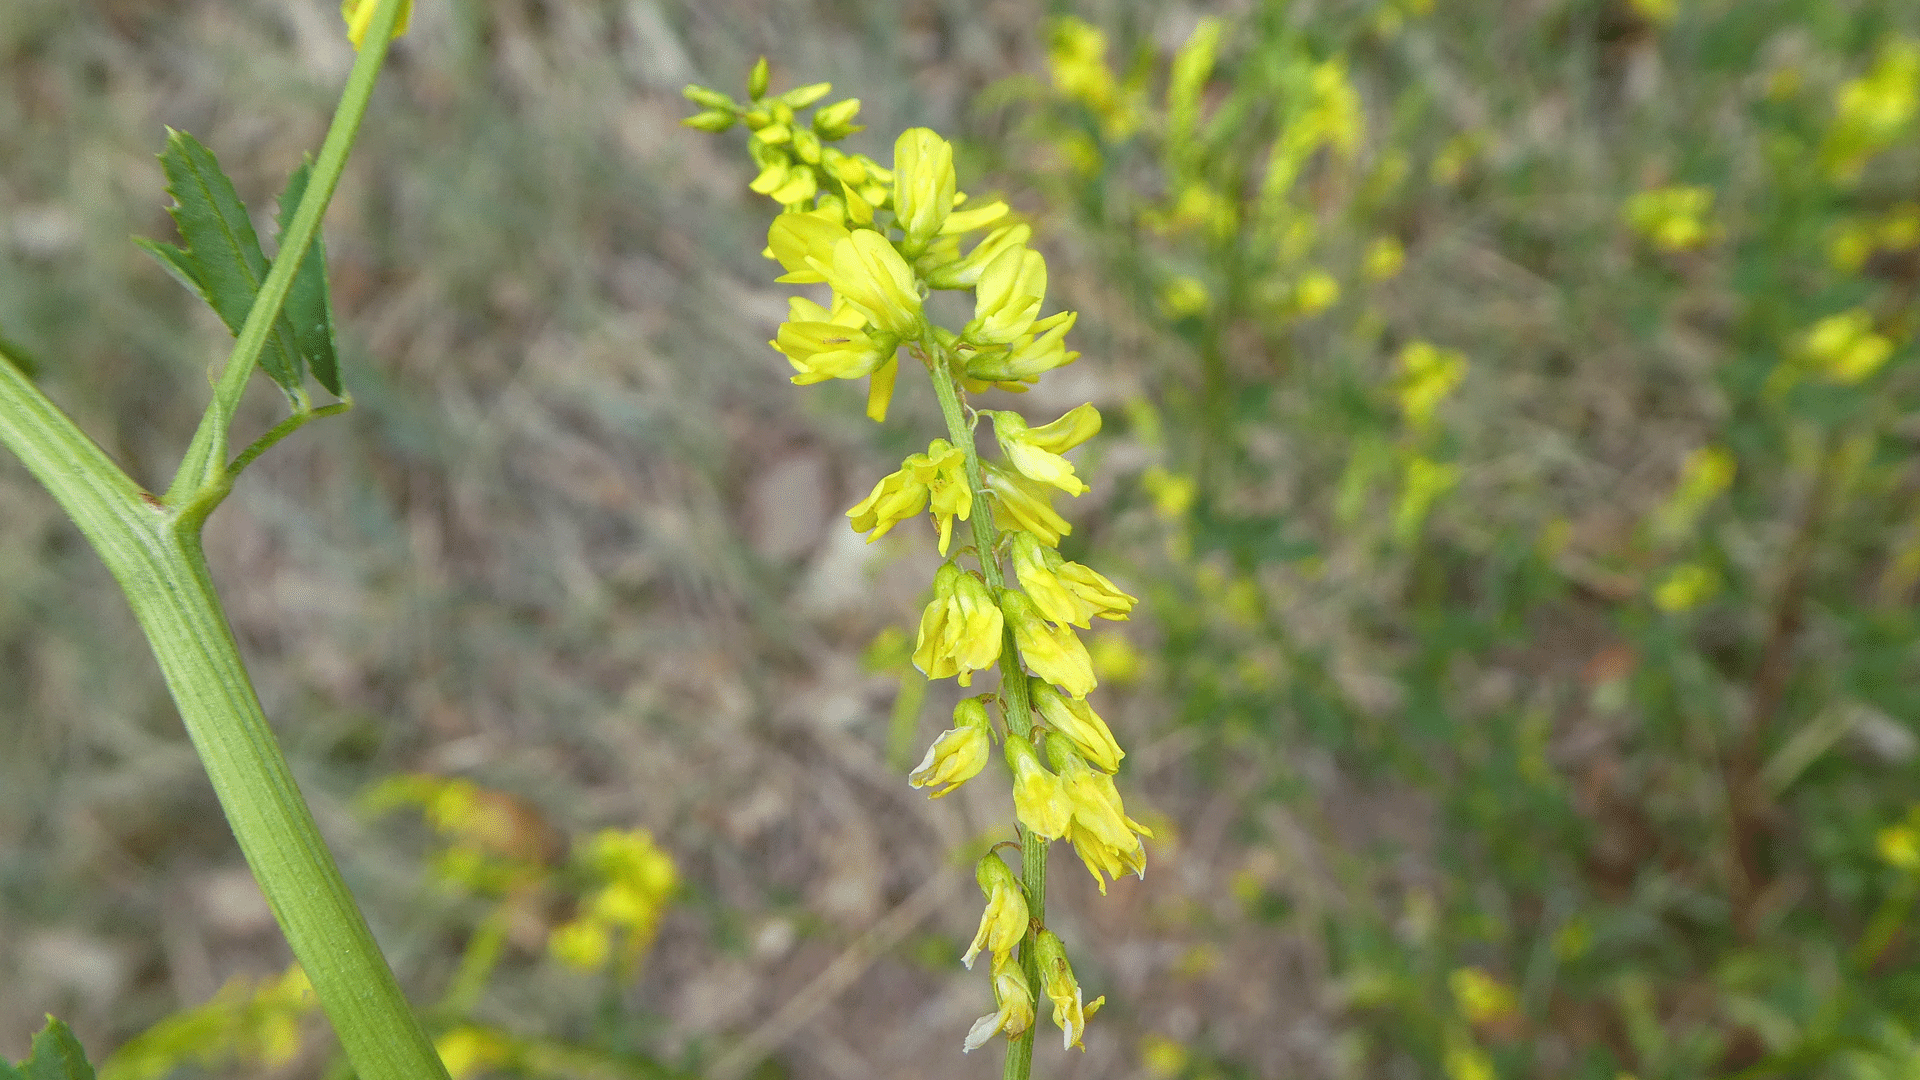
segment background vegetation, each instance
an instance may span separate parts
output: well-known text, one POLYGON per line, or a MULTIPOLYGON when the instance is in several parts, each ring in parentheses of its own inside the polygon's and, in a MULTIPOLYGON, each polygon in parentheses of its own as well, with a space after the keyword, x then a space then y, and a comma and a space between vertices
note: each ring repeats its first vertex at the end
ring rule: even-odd
MULTIPOLYGON (((1920 863, 1915 791, 1920 498, 1912 341, 1920 250, 1920 12, 1896 0, 1460 0, 1218 5, 496 3, 422 6, 391 67, 327 227, 355 412, 302 432, 253 468, 209 527, 209 552, 268 708, 402 978, 468 1064, 533 1075, 977 1076, 995 1067, 955 1052, 984 992, 952 964, 978 913, 956 858, 1006 804, 1003 791, 923 803, 902 776, 951 703, 923 699, 888 628, 911 624, 928 571, 911 543, 864 546, 839 518, 935 414, 932 399, 898 401, 902 424, 857 426, 843 386, 793 391, 766 340, 785 308, 758 255, 763 219, 736 148, 676 126, 687 81, 732 87, 764 51, 781 87, 825 77, 864 101, 872 153, 910 123, 967 136, 966 188, 1001 191, 1032 218, 1086 358, 1020 404, 1042 413, 1092 399, 1110 418, 1073 538, 1145 599, 1144 618, 1097 652, 1155 845, 1151 874, 1101 901, 1062 863, 1056 901, 1088 991, 1109 997, 1081 1054, 1038 1053, 1049 1076, 1907 1077, 1920 1063, 1911 915, 1920 863), (549 946, 615 883, 592 838, 642 828, 675 867, 620 947, 593 965, 549 946)), ((18 1058, 44 1010, 70 1018, 91 1048, 174 1046, 143 1074, 321 1075, 329 1057, 117 591, 44 494, 0 463, 0 687, 13 753, 0 757, 0 1048, 18 1058), (229 1003, 171 1045, 145 1031, 209 1000, 229 1003)), ((211 145, 257 211, 317 134, 349 56, 328 4, 21 0, 0 15, 0 326, 91 433, 145 480, 185 443, 226 332, 125 237, 169 235, 155 154, 169 124, 211 145)))

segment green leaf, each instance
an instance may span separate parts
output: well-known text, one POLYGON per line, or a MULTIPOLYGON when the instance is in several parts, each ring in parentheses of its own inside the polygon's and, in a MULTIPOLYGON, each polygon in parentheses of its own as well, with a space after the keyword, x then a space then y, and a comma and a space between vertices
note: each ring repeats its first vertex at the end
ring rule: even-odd
MULTIPOLYGON (((176 204, 169 208, 185 246, 181 247, 137 238, 135 242, 203 298, 235 335, 244 323, 270 267, 242 202, 211 151, 187 133, 170 129, 166 147, 159 158, 176 204)), ((260 367, 281 387, 296 408, 304 407, 303 366, 292 326, 284 316, 277 320, 259 360, 260 367)))
MULTIPOLYGON (((337 398, 342 394, 326 270, 323 237, 316 235, 299 265, 283 308, 284 315, 291 327, 293 344, 297 354, 321 385, 337 398)), ((290 175, 279 200, 276 243, 280 243, 306 190, 311 169, 310 157, 290 175)))
POLYGON ((37 362, 27 350, 0 334, 0 361, 8 362, 30 379, 37 377, 39 366, 37 362))
POLYGON ((16 1068, 0 1062, 0 1080, 96 1080, 95 1070, 88 1061, 83 1049, 67 1025, 49 1015, 45 1028, 32 1039, 30 1056, 16 1068))

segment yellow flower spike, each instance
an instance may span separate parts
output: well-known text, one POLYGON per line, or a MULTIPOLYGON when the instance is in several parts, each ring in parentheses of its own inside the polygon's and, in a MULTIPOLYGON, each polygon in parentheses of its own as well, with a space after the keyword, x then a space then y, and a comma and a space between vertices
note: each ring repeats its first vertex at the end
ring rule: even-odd
POLYGON ((852 529, 857 532, 870 533, 868 543, 878 540, 900 522, 916 516, 926 507, 930 492, 918 465, 926 460, 924 455, 915 454, 906 459, 901 469, 880 479, 867 497, 847 512, 852 529))
POLYGON ((995 1034, 1004 1034, 1011 1039, 1025 1033, 1033 1024, 1035 1003, 1024 976, 1016 963, 997 963, 992 976, 996 1002, 996 1012, 981 1017, 972 1026, 963 1045, 963 1053, 985 1045, 995 1034))
POLYGON ((1013 775, 1013 795, 1017 818, 1032 834, 1050 840, 1064 837, 1073 821, 1073 806, 1059 777, 1044 766, 1031 742, 1021 737, 1009 737, 1005 744, 1005 754, 1013 775))
POLYGON ((1032 533, 1044 545, 1056 547, 1062 537, 1071 533, 1071 526, 1052 509, 1046 486, 1038 484, 1015 472, 990 462, 982 462, 983 482, 1000 508, 1006 512, 1006 519, 999 524, 1032 533))
POLYGON ((1044 992, 1053 1004, 1053 1020, 1063 1033, 1063 1050, 1081 1045, 1081 1037, 1085 1029, 1085 1018, 1082 991, 1073 974, 1062 943, 1052 931, 1042 929, 1036 937, 1036 955, 1044 992))
POLYGON ((1047 273, 1043 257, 1033 249, 1008 247, 986 264, 976 286, 975 318, 966 325, 962 336, 975 345, 1005 345, 1029 332, 1044 299, 1047 282, 1047 273))
POLYGON ((775 217, 768 234, 768 250, 787 272, 775 280, 780 283, 802 284, 823 282, 827 279, 814 268, 810 260, 824 263, 830 260, 835 245, 850 234, 837 213, 816 211, 781 214, 775 217))
POLYGON ((1018 413, 1000 411, 990 412, 997 440, 1004 454, 1020 473, 1035 481, 1055 486, 1071 495, 1083 494, 1090 488, 1075 476, 1073 467, 1060 453, 1078 445, 1100 429, 1100 417, 1091 405, 1082 405, 1042 428, 1030 428, 1018 413))
MULTIPOLYGON (((349 39, 356 51, 360 48, 379 4, 379 0, 342 0, 341 14, 346 24, 349 39)), ((404 34, 408 29, 412 7, 412 0, 401 0, 399 12, 394 26, 393 35, 395 39, 404 34)))
POLYGON ((930 442, 921 477, 928 487, 930 507, 939 524, 939 552, 944 556, 948 553, 954 520, 966 521, 970 519, 972 507, 972 488, 965 474, 965 453, 942 438, 930 442))
POLYGON ((917 255, 941 230, 953 208, 956 182, 951 144, 929 129, 923 127, 905 130, 895 142, 893 200, 897 222, 905 234, 902 249, 907 256, 917 255))
POLYGON ((871 376, 866 412, 867 416, 876 423, 884 422, 889 409, 899 367, 897 354, 888 358, 871 376))
POLYGON ((979 698, 966 698, 957 705, 953 714, 954 727, 942 733, 929 748, 920 765, 909 774, 909 784, 915 788, 944 786, 928 794, 931 799, 943 797, 980 772, 988 760, 990 748, 990 723, 985 706, 979 698))
POLYGON ((1077 320, 1077 312, 1067 311, 1036 321, 1028 334, 1023 335, 1004 350, 977 354, 967 361, 966 371, 970 378, 989 381, 1034 380, 1043 373, 1073 362, 1081 354, 1065 349, 1064 337, 1077 320))
POLYGON ((1029 914, 1021 884, 997 853, 991 851, 976 865, 976 880, 988 901, 975 936, 963 958, 963 964, 970 970, 976 957, 983 948, 989 952, 996 970, 1006 964, 1011 952, 1028 930, 1029 914))
POLYGON ((1115 772, 1125 753, 1119 746, 1106 723, 1085 701, 1068 698, 1042 679, 1032 678, 1029 682, 1031 700, 1049 727, 1068 739, 1089 764, 1108 774, 1115 772))
POLYGON ((1001 610, 1013 632, 1020 657, 1035 674, 1058 686, 1075 698, 1083 698, 1098 684, 1086 649, 1069 626, 1050 626, 1041 616, 1028 597, 1012 590, 1004 590, 1001 597, 1001 610))
POLYGON ((961 686, 970 685, 972 672, 989 668, 999 659, 1003 638, 1003 616, 982 581, 950 561, 936 571, 933 598, 923 613, 912 662, 930 679, 957 676, 961 686))
POLYGON ((1097 841, 1124 857, 1141 846, 1134 827, 1138 824, 1127 818, 1111 777, 1093 769, 1079 753, 1070 739, 1056 731, 1045 736, 1045 758, 1052 766, 1072 807, 1074 827, 1084 829, 1097 841))
POLYGON ((1007 250, 1023 249, 1031 236, 1031 227, 1023 222, 997 227, 984 238, 963 258, 958 261, 930 269, 925 276, 930 287, 938 289, 957 289, 972 288, 977 285, 987 265, 1007 250))
POLYGON ((809 257, 808 264, 825 278, 838 296, 864 314, 878 329, 907 336, 917 335, 921 324, 921 306, 912 271, 887 239, 873 230, 862 229, 835 243, 830 261, 809 257))

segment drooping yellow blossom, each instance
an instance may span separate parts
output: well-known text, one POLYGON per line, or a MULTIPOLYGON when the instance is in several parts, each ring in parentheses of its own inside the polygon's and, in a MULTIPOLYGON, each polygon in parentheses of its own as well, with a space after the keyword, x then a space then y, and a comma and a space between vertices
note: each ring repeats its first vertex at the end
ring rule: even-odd
MULTIPOLYGON (((360 48, 366 33, 370 28, 380 0, 342 0, 341 13, 346 25, 349 39, 356 50, 360 48)), ((396 39, 408 30, 413 0, 400 0, 400 7, 394 26, 393 35, 396 39)))
POLYGON ((1059 687, 1075 698, 1083 698, 1098 684, 1086 649, 1069 626, 1049 624, 1025 595, 1012 590, 1004 590, 1001 597, 1001 609, 1008 625, 1012 628, 1021 659, 1034 673, 1059 687))
POLYGON ((1083 828, 1096 840, 1124 858, 1142 849, 1138 836, 1150 836, 1150 830, 1126 815, 1116 787, 1110 775, 1093 769, 1080 754, 1070 739, 1059 733, 1049 733, 1045 740, 1046 758, 1058 776, 1073 808, 1073 822, 1076 828, 1083 828))
POLYGON ((1084 699, 1073 699, 1061 694, 1052 686, 1039 678, 1030 678, 1030 700, 1051 729, 1066 737, 1091 765, 1107 773, 1115 772, 1125 752, 1120 748, 1107 725, 1084 699))
POLYGON ((901 249, 910 257, 919 253, 941 230, 953 208, 956 182, 952 145, 928 128, 910 128, 897 138, 894 150, 893 204, 898 224, 905 234, 901 249))
POLYGON ((830 265, 834 245, 851 235, 836 212, 816 211, 777 215, 769 229, 767 252, 788 272, 775 280, 781 283, 818 283, 827 280, 814 264, 830 265))
POLYGON ((1085 1028, 1085 1011, 1081 989, 1073 974, 1060 939, 1052 931, 1042 929, 1036 937, 1035 950, 1043 991, 1053 1004, 1053 1021, 1062 1030, 1064 1050, 1079 1045, 1085 1028))
POLYGON ((790 322, 781 325, 771 346, 786 355, 797 373, 790 380, 797 385, 810 385, 833 379, 850 379, 872 375, 894 358, 898 340, 895 335, 883 333, 875 334, 840 322, 824 321, 790 322))
POLYGON ((902 468, 878 481, 868 496, 847 512, 853 531, 870 533, 869 543, 885 535, 893 526, 918 514, 928 505, 929 487, 913 460, 922 454, 908 457, 902 468))
POLYGON ((1076 823, 1070 825, 1067 838, 1095 881, 1101 893, 1105 895, 1109 879, 1114 880, 1129 873, 1144 877, 1145 860, 1144 845, 1131 852, 1123 852, 1102 843, 1084 827, 1076 823))
POLYGON ((922 615, 913 662, 931 680, 957 675, 961 686, 970 685, 972 672, 989 668, 999 659, 1003 637, 1003 615, 983 581, 949 561, 936 572, 933 598, 922 615))
POLYGON ((962 337, 976 345, 990 346, 1009 344, 1028 332, 1036 319, 1046 291, 1047 272, 1044 260, 1038 252, 1022 247, 1007 247, 986 264, 976 287, 975 318, 965 326, 962 337))
POLYGON ((979 698, 966 698, 957 705, 953 714, 954 726, 937 737, 920 764, 909 776, 910 785, 917 788, 945 785, 929 793, 930 799, 943 797, 980 772, 988 760, 991 740, 989 719, 985 706, 979 698))
POLYGON ((913 273, 890 242, 878 232, 862 228, 835 242, 830 262, 809 256, 806 263, 825 278, 838 296, 859 311, 879 330, 907 336, 917 335, 922 321, 921 302, 915 286, 913 273))
POLYGON ((990 412, 997 440, 1003 452, 1018 471, 1030 479, 1055 486, 1075 497, 1089 489, 1075 474, 1072 465, 1061 455, 1067 450, 1077 446, 1099 431, 1101 422, 1099 414, 1090 403, 1075 408, 1053 422, 1038 428, 1029 428, 1024 418, 1017 413, 1002 411, 990 412))
POLYGON ((996 1012, 980 1017, 972 1026, 963 1045, 963 1052, 969 1052, 986 1044, 995 1034, 1004 1034, 1010 1039, 1025 1033, 1033 1024, 1035 1003, 1024 976, 1016 963, 997 963, 993 973, 993 986, 996 1002, 996 1012))
POLYGON ((973 499, 972 487, 966 476, 964 452, 942 439, 935 439, 930 443, 921 474, 928 488, 930 507, 939 524, 938 551, 944 556, 948 551, 954 520, 966 521, 970 519, 973 499))
POLYGON ((1066 560, 1030 533, 1020 532, 1013 535, 1011 548, 1012 562, 1020 585, 1043 615, 1051 621, 1070 624, 1086 630, 1094 616, 1117 621, 1126 619, 1137 599, 1119 590, 1109 579, 1084 565, 1066 560))
POLYGON ((1013 774, 1013 794, 1017 818, 1033 834, 1049 840, 1064 837, 1073 819, 1073 807, 1059 778, 1044 766, 1031 742, 1022 737, 1009 737, 1004 744, 1006 757, 1013 774))
POLYGON ((1035 322, 1028 333, 1021 336, 1004 349, 977 353, 966 362, 966 373, 971 378, 987 381, 1035 381, 1040 374, 1068 364, 1079 357, 1079 353, 1065 349, 1064 337, 1077 320, 1077 312, 1059 312, 1035 322))
POLYGON ((982 462, 983 483, 1005 515, 998 524, 1031 533, 1044 544, 1051 547, 1058 545, 1062 536, 1071 534, 1071 525, 1052 509, 1049 494, 1045 486, 992 462, 982 462))
POLYGON ((963 964, 970 970, 976 957, 983 948, 989 952, 996 968, 1002 966, 1028 929, 1029 914, 1021 885, 997 853, 991 851, 976 865, 976 880, 987 899, 987 905, 975 936, 963 958, 963 964))

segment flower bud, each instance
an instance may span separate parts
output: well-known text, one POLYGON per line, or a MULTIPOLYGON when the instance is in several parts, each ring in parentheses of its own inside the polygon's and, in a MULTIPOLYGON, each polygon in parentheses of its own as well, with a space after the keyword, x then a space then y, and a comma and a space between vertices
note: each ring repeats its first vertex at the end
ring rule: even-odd
POLYGON ((1031 1027, 1034 1019, 1034 1000, 1024 975, 1015 963, 996 964, 993 975, 993 984, 997 1008, 996 1012, 979 1018, 972 1026, 963 1046, 963 1053, 984 1045, 996 1034, 1004 1034, 1010 1039, 1018 1037, 1031 1027))
POLYGON ((1082 698, 1097 685, 1090 658, 1070 627, 1051 625, 1043 619, 1028 597, 1014 590, 1002 590, 1001 609, 1008 625, 1012 628, 1021 659, 1034 673, 1059 687, 1075 698, 1082 698))
MULTIPOLYGON (((349 39, 356 50, 360 48, 378 7, 380 0, 343 0, 341 13, 346 25, 349 39)), ((397 39, 407 31, 412 9, 412 0, 402 0, 393 29, 393 37, 397 39)))
POLYGON ((836 141, 863 129, 862 125, 852 123, 862 103, 856 98, 849 98, 821 108, 814 113, 812 120, 813 130, 825 141, 836 141))
POLYGON ((729 110, 707 110, 681 120, 683 126, 714 133, 724 132, 730 129, 736 121, 735 114, 729 110))
POLYGON ((972 672, 991 667, 999 658, 1003 640, 1003 615, 982 581, 949 561, 936 572, 933 598, 923 613, 912 662, 931 679, 957 676, 961 686, 969 686, 972 672))
POLYGON ((769 83, 770 73, 767 59, 762 55, 748 74, 748 91, 751 99, 756 102, 765 96, 769 83))
POLYGON ((1031 678, 1030 683, 1030 698, 1049 728, 1068 739, 1088 763, 1106 773, 1114 773, 1125 753, 1118 745, 1106 723, 1084 700, 1068 698, 1040 678, 1031 678))
POLYGON ((956 184, 952 145, 927 128, 914 128, 901 133, 895 144, 893 199, 896 218, 905 235, 901 250, 910 256, 919 253, 940 230, 952 209, 956 184))
POLYGON ((1063 1050, 1079 1045, 1085 1026, 1084 1008, 1081 989, 1067 960, 1063 944, 1053 932, 1042 929, 1036 937, 1035 950, 1043 991, 1054 1005, 1053 1020, 1063 1033, 1063 1050))
POLYGON ((1005 742, 1005 754, 1013 775, 1013 794, 1017 818, 1033 834, 1049 840, 1064 837, 1072 820, 1073 810, 1059 777, 1045 768, 1031 742, 1024 738, 1010 736, 1005 742))
POLYGON ((1007 516, 999 524, 1032 533, 1044 546, 1057 546, 1062 536, 1071 534, 1071 526, 1052 509, 1047 488, 992 462, 982 462, 983 484, 1007 516))
POLYGON ((990 851, 976 866, 976 879, 988 902, 975 936, 963 958, 963 964, 970 969, 976 957, 983 947, 991 954, 995 968, 1003 965, 1028 928, 1029 916, 1022 886, 997 853, 990 851))
POLYGON ((682 91, 684 97, 695 104, 700 106, 703 110, 733 112, 737 107, 731 98, 724 93, 694 84, 689 84, 682 91))
MULTIPOLYGON (((948 215, 938 232, 944 236, 955 236, 991 225, 1007 215, 1010 209, 1004 201, 997 200, 981 206, 955 211, 948 215)), ((956 196, 955 205, 959 204, 962 196, 956 196)))
POLYGON ((909 776, 910 785, 916 788, 946 785, 930 794, 930 798, 943 797, 980 772, 989 758, 990 724, 984 704, 977 698, 967 698, 957 705, 953 715, 954 726, 937 737, 919 766, 909 776))
POLYGON ((791 109, 803 109, 813 104, 831 92, 832 86, 828 81, 795 88, 780 95, 777 100, 791 109))
POLYGON ((963 336, 975 345, 1005 345, 1027 333, 1036 318, 1046 291, 1047 273, 1043 257, 1031 249, 1009 247, 997 254, 984 268, 976 286, 976 317, 965 326, 963 336))

